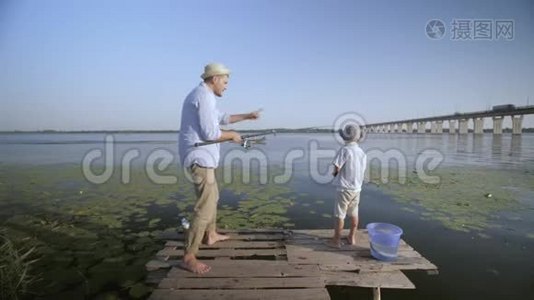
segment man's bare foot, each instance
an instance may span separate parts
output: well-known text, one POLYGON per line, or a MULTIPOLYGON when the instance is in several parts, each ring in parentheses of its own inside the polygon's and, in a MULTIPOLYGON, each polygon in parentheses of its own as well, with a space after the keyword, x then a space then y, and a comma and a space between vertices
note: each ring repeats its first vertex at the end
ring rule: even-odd
POLYGON ((204 244, 208 245, 212 245, 216 243, 217 242, 226 240, 230 239, 230 236, 217 233, 213 233, 215 234, 206 234, 204 239, 203 242, 204 244))
POLYGON ((184 260, 179 264, 180 268, 184 269, 191 272, 198 274, 203 274, 209 272, 211 268, 207 265, 199 261, 194 257, 192 258, 184 258, 184 260))
POLYGON ((349 245, 355 245, 356 243, 356 237, 354 236, 350 237, 352 236, 347 236, 347 238, 346 238, 349 245))
POLYGON ((339 239, 335 239, 333 238, 324 243, 328 246, 334 248, 338 248, 338 250, 341 246, 341 243, 339 239))

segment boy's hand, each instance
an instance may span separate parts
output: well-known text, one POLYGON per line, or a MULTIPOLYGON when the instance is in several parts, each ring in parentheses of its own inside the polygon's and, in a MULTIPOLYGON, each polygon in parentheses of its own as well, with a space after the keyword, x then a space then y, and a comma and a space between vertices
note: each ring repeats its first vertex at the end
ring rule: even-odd
POLYGON ((339 172, 339 168, 338 167, 334 165, 334 169, 332 173, 333 177, 336 177, 337 176, 339 172))

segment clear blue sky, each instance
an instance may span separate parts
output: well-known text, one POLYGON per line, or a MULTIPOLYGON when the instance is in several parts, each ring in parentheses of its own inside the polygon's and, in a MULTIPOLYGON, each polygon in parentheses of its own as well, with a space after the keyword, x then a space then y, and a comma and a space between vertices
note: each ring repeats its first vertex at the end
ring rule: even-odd
MULTIPOLYGON (((372 122, 481 110, 497 104, 512 103, 517 105, 534 104, 534 1, 427 1, 322 1, 316 0, 294 1, 271 0, 241 1, 51 1, 0 0, 0 130, 27 130, 178 129, 182 102, 189 91, 199 83, 203 66, 210 62, 222 62, 233 70, 228 91, 219 103, 220 110, 235 113, 264 108, 263 119, 255 123, 239 124, 236 128, 305 127, 331 125, 336 116, 346 111, 356 111, 372 122), (451 22, 455 19, 513 19, 515 37, 513 41, 451 41, 451 22), (425 33, 425 26, 430 19, 443 19, 447 30, 443 40, 430 40, 425 33)), ((524 125, 534 127, 534 117, 527 117, 524 125)))

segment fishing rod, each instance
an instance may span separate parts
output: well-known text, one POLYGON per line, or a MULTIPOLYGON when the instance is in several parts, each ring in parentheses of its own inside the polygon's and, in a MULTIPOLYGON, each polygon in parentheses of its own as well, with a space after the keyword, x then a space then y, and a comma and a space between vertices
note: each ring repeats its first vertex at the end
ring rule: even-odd
MULTIPOLYGON (((273 134, 276 135, 276 131, 274 130, 270 130, 266 131, 263 131, 255 134, 241 135, 242 142, 241 145, 243 148, 248 149, 253 145, 251 144, 264 144, 267 135, 273 134), (255 139, 257 138, 255 137, 263 137, 261 138, 255 139)), ((197 147, 214 144, 226 142, 232 140, 224 140, 222 141, 209 141, 205 142, 195 143, 194 146, 197 147)))

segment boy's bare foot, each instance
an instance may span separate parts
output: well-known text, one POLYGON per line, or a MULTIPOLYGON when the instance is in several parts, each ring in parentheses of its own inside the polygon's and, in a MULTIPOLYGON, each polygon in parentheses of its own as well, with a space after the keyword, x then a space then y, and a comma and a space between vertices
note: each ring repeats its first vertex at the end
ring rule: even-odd
POLYGON ((199 261, 194 257, 193 258, 185 259, 180 263, 179 267, 193 273, 200 274, 204 274, 210 271, 211 268, 207 265, 199 261))
POLYGON ((216 243, 217 242, 226 240, 230 239, 230 236, 217 233, 213 233, 215 234, 206 234, 204 239, 203 242, 204 244, 208 245, 212 245, 216 243))
POLYGON ((347 238, 346 238, 349 245, 355 245, 356 243, 356 237, 354 236, 350 237, 352 236, 347 236, 347 238))
POLYGON ((334 248, 338 248, 338 250, 341 246, 341 243, 339 239, 333 239, 333 238, 324 243, 328 246, 334 248))

